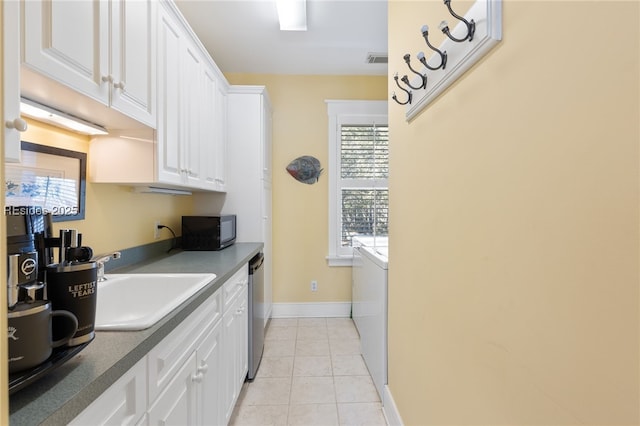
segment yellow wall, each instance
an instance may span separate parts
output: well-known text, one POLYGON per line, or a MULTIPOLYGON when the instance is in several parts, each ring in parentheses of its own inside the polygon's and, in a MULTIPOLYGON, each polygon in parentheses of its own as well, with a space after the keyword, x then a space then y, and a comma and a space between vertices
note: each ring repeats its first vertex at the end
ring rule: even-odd
POLYGON ((328 156, 328 119, 325 99, 386 99, 386 77, 266 75, 226 74, 230 84, 266 85, 272 103, 273 113, 273 302, 279 303, 351 301, 351 268, 327 266, 328 242, 328 178, 327 174, 328 156), (325 170, 318 183, 311 185, 303 184, 293 179, 285 170, 289 162, 301 155, 312 155, 318 158, 325 170), (318 280, 318 292, 311 293, 310 280, 318 280))
MULTIPOLYGON (((503 42, 410 124, 404 120, 404 107, 390 103, 390 158, 389 385, 403 420, 407 425, 498 425, 639 424, 639 232, 640 2, 532 2, 504 1, 503 42)), ((389 2, 389 74, 406 69, 401 55, 426 49, 417 28, 426 23, 434 27, 447 15, 442 2, 389 2)))
MULTIPOLYGON (((55 231, 61 228, 76 229, 83 234, 83 244, 91 247, 96 254, 108 251, 128 248, 154 242, 153 233, 154 220, 159 220, 179 235, 181 231, 181 216, 192 213, 192 201, 190 196, 171 196, 155 194, 145 194, 133 193, 130 187, 110 184, 93 184, 87 181, 86 192, 85 220, 57 222, 53 225, 55 231)), ((23 135, 22 140, 87 153, 89 148, 89 138, 81 135, 28 119, 29 128, 23 135)), ((161 239, 171 238, 169 230, 161 230, 161 239)), ((91 173, 88 168, 87 177, 91 173)))

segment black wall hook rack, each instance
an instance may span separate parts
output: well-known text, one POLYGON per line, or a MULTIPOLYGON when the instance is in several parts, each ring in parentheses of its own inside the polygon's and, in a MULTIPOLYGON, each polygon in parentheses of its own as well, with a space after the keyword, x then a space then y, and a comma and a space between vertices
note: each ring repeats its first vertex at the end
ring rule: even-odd
POLYGON ((426 88, 427 80, 426 74, 422 74, 416 70, 412 68, 410 61, 410 54, 405 54, 403 58, 407 65, 410 70, 421 78, 421 83, 419 86, 415 87, 409 83, 408 77, 406 75, 401 79, 406 85, 415 90, 422 89, 426 88))
POLYGON ((419 52, 417 56, 418 60, 427 68, 431 70, 437 70, 441 68, 444 70, 446 68, 447 58, 447 52, 445 51, 443 52, 431 44, 428 39, 428 33, 429 29, 428 25, 422 25, 421 32, 423 37, 428 47, 435 52, 440 56, 440 64, 434 68, 427 63, 424 52, 419 52))
POLYGON ((392 94, 392 99, 396 102, 401 105, 404 105, 411 104, 412 98, 412 92, 406 89, 399 84, 398 79, 398 75, 397 72, 394 76, 394 80, 395 80, 397 86, 407 94, 407 100, 404 102, 399 101, 394 91, 392 94))
POLYGON ((465 24, 467 28, 467 35, 463 38, 459 39, 451 35, 447 21, 442 21, 439 26, 443 33, 452 40, 456 42, 472 41, 475 31, 475 22, 472 18, 470 22, 463 17, 457 14, 452 10, 451 5, 451 0, 444 0, 444 3, 453 17, 459 20, 465 24))

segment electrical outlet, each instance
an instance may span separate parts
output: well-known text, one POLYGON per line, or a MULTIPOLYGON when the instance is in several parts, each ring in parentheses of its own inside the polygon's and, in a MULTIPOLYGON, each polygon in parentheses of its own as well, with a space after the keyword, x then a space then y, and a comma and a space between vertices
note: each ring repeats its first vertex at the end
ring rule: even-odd
POLYGON ((154 239, 156 239, 156 240, 160 238, 160 230, 159 225, 160 227, 161 223, 160 221, 155 221, 154 224, 154 239))
POLYGON ((311 290, 312 292, 316 292, 318 288, 318 284, 316 280, 312 280, 311 283, 311 290))

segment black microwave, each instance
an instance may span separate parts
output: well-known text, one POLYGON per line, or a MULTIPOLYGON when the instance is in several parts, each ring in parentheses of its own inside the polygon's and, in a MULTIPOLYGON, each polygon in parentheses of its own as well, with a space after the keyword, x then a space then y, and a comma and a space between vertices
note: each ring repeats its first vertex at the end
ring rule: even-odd
POLYGON ((215 215, 211 216, 182 216, 182 248, 185 250, 201 251, 220 250, 233 244, 236 239, 236 215, 215 215))

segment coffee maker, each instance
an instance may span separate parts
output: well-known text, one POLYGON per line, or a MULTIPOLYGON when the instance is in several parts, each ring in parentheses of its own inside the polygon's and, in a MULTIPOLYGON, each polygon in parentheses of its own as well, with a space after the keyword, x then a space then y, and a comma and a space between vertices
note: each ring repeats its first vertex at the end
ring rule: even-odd
POLYGON ((52 355, 53 349, 64 346, 61 350, 73 349, 80 350, 94 338, 94 327, 97 293, 97 263, 91 260, 93 255, 91 248, 82 246, 82 235, 75 230, 61 229, 58 237, 53 237, 51 215, 36 207, 7 207, 5 211, 7 229, 8 269, 7 273, 9 370, 11 374, 37 367, 52 355), (57 251, 57 262, 53 259, 57 251))
POLYGON ((78 323, 75 315, 68 311, 60 310, 54 311, 50 302, 45 299, 43 279, 44 265, 50 261, 51 252, 46 246, 47 239, 51 232, 51 217, 42 213, 38 207, 10 207, 6 209, 8 266, 7 275, 8 368, 12 374, 38 366, 50 357, 54 348, 67 344, 76 332, 78 323), (59 327, 65 327, 66 333, 56 340, 53 339, 53 319, 59 317, 59 327))
POLYGON ((27 206, 21 207, 7 207, 5 211, 7 230, 8 278, 7 282, 9 302, 9 307, 21 300, 41 300, 45 299, 44 288, 44 275, 46 265, 53 262, 53 250, 47 246, 47 241, 52 235, 52 219, 50 214, 46 213, 39 207, 27 206))

